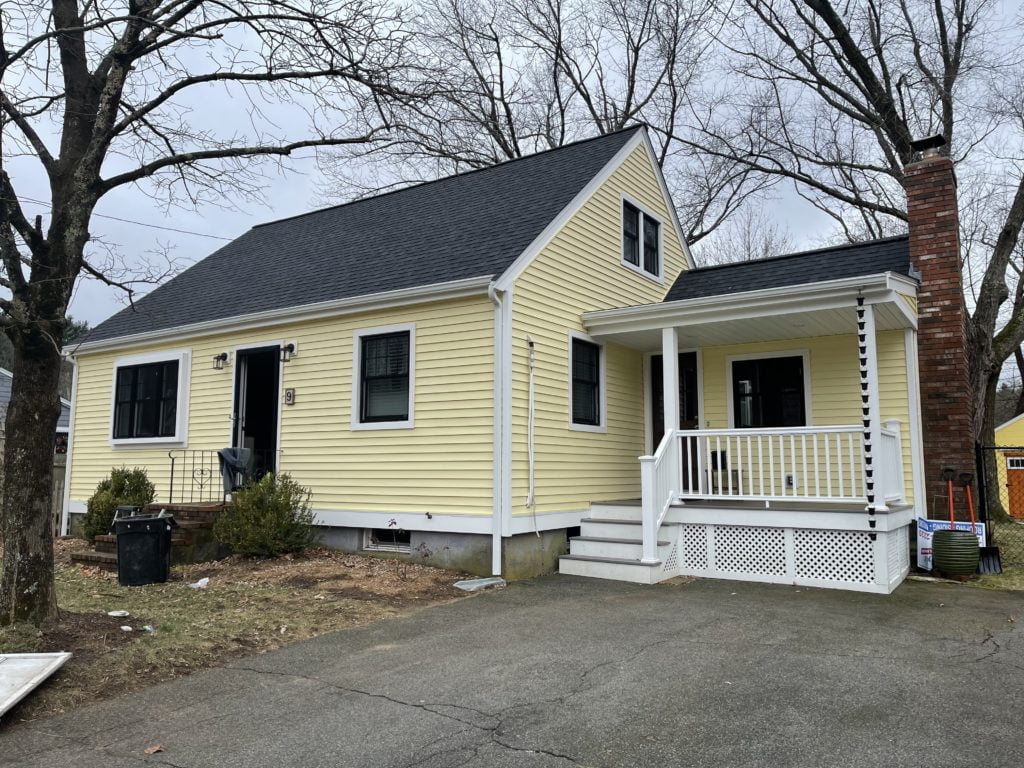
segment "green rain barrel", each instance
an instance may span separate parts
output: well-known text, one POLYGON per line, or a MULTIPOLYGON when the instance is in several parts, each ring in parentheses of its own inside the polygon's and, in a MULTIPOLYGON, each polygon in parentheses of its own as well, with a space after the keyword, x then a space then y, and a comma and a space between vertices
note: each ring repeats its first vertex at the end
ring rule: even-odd
POLYGON ((979 545, 977 537, 971 531, 939 530, 934 533, 932 545, 933 551, 933 565, 934 569, 945 574, 955 576, 967 576, 976 572, 979 561, 979 545))

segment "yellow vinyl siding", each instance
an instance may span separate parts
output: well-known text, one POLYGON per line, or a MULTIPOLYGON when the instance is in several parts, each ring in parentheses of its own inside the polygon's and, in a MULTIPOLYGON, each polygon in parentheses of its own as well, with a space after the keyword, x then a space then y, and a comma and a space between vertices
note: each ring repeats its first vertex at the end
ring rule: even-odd
POLYGON ((671 218, 656 175, 643 146, 636 148, 557 234, 516 280, 512 308, 512 510, 519 515, 534 512, 525 506, 528 488, 527 422, 528 416, 528 337, 535 341, 535 493, 537 514, 586 508, 592 501, 639 497, 639 457, 644 451, 643 354, 611 343, 605 346, 607 432, 599 433, 576 431, 569 428, 569 330, 582 331, 581 314, 586 311, 660 301, 685 264, 682 247, 671 224, 671 218), (621 210, 623 193, 661 218, 663 235, 662 272, 664 283, 659 283, 621 264, 621 210))
MULTIPOLYGON (((1024 418, 1019 418, 995 430, 995 445, 1004 446, 1010 449, 994 451, 992 455, 996 464, 998 480, 997 486, 999 498, 1004 507, 1011 503, 1014 507, 1012 511, 1016 515, 1020 514, 1021 499, 1010 498, 1008 487, 1009 482, 1007 461, 1009 457, 1018 457, 1024 455, 1024 418)), ((1012 470, 1018 472, 1024 470, 1012 470)))
POLYGON ((447 301, 237 332, 139 348, 80 355, 70 498, 83 502, 112 466, 146 466, 161 498, 166 499, 168 484, 168 447, 114 449, 109 444, 113 360, 121 356, 188 348, 192 350, 188 449, 220 449, 230 444, 234 366, 213 371, 212 356, 238 347, 295 341, 298 354, 283 366, 283 387, 296 389, 296 404, 281 407, 281 468, 312 489, 315 509, 490 515, 492 507, 493 338, 493 305, 483 297, 447 301), (415 323, 415 378, 414 429, 351 430, 353 331, 401 323, 415 323))
MULTIPOLYGON (((852 335, 817 337, 706 348, 702 349, 704 410, 705 428, 728 428, 728 403, 731 396, 728 386, 728 361, 731 357, 791 351, 808 353, 811 391, 811 411, 808 422, 810 426, 859 425, 861 420, 859 364, 856 337, 852 335)), ((903 331, 881 331, 878 335, 879 395, 882 422, 896 418, 900 423, 906 500, 913 499, 906 362, 903 331)))

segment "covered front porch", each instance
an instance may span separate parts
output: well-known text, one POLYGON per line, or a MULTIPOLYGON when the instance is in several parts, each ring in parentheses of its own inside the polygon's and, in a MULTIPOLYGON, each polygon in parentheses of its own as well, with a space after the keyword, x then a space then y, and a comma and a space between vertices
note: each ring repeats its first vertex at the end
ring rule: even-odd
POLYGON ((642 498, 638 504, 594 505, 590 533, 600 534, 601 519, 639 518, 639 564, 651 568, 649 582, 681 574, 890 592, 909 570, 908 526, 917 508, 924 509, 916 372, 916 284, 904 275, 885 274, 589 313, 584 320, 593 338, 641 350, 647 354, 648 453, 638 459, 642 498))

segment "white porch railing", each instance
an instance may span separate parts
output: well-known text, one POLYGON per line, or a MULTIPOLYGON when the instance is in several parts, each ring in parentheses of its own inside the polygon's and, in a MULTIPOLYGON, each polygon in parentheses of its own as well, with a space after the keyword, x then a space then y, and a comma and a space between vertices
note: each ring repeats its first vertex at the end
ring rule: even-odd
POLYGON ((885 421, 881 430, 881 445, 879 455, 880 487, 884 501, 902 501, 905 495, 905 486, 900 428, 900 421, 885 421))
POLYGON ((642 561, 657 562, 657 533, 672 503, 678 499, 681 478, 680 467, 680 441, 671 433, 666 433, 653 455, 640 457, 642 493, 642 536, 643 540, 642 561))
POLYGON ((861 427, 854 425, 763 429, 679 430, 676 435, 682 457, 681 466, 680 498, 719 499, 758 501, 804 501, 830 503, 866 502, 861 427))

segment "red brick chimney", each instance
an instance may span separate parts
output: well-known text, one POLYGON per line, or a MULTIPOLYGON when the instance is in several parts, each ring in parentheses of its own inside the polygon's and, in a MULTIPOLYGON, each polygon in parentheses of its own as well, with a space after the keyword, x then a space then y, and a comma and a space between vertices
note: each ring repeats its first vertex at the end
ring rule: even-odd
POLYGON ((947 488, 940 476, 944 467, 952 467, 958 472, 976 473, 972 424, 973 412, 967 349, 966 309, 964 304, 957 199, 957 185, 952 160, 937 151, 944 142, 937 137, 915 142, 915 148, 923 150, 923 157, 904 168, 909 228, 909 250, 911 263, 920 273, 918 346, 926 500, 929 517, 945 517, 945 506, 940 502, 936 510, 936 499, 946 497, 947 488))

